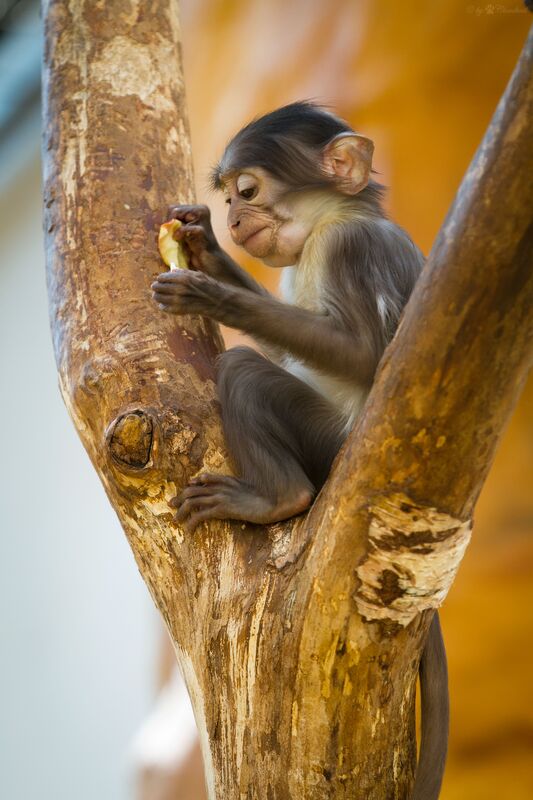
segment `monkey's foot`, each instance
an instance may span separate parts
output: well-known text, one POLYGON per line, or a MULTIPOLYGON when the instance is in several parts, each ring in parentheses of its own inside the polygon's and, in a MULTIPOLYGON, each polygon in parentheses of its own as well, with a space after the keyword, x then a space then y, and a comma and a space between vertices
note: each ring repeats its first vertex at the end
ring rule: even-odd
POLYGON ((191 533, 199 523, 209 519, 235 519, 264 524, 280 521, 300 513, 310 506, 314 494, 307 488, 296 489, 276 501, 259 493, 255 488, 241 479, 225 475, 201 474, 192 480, 181 493, 170 501, 171 506, 178 509, 174 519, 181 523, 191 533))

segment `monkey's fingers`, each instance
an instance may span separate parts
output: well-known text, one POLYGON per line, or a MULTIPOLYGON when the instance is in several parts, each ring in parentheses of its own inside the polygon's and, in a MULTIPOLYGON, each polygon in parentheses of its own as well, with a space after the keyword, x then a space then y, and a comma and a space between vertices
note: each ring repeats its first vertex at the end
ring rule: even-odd
POLYGON ((208 207, 204 205, 172 205, 168 207, 167 213, 168 219, 177 219, 183 222, 194 222, 202 220, 209 219, 210 215, 208 207))
POLYGON ((161 285, 164 284, 177 284, 189 280, 190 271, 183 269, 177 269, 179 270, 163 272, 159 274, 152 284, 152 289, 157 284, 161 285))
POLYGON ((163 273, 156 278, 151 285, 152 291, 165 292, 171 293, 174 289, 180 290, 183 289, 200 289, 208 285, 212 286, 215 282, 208 283, 210 279, 202 273, 194 271, 178 269, 171 272, 167 272, 163 273))
POLYGON ((203 521, 210 519, 217 518, 221 519, 225 517, 224 509, 225 505, 222 495, 210 493, 202 496, 192 496, 186 499, 182 500, 183 495, 174 499, 180 501, 179 508, 174 517, 175 521, 183 526, 188 533, 192 534, 197 526, 203 521))
POLYGON ((153 293, 153 298, 155 302, 169 303, 173 301, 180 302, 186 298, 199 300, 197 301, 202 303, 202 298, 198 294, 196 288, 186 285, 178 285, 168 289, 160 290, 155 290, 153 293))
POLYGON ((232 476, 204 473, 193 478, 182 492, 169 502, 170 506, 178 509, 174 520, 183 524, 190 533, 202 522, 212 518, 225 519, 231 516, 232 503, 231 498, 242 482, 232 476))
POLYGON ((158 305, 166 307, 180 306, 181 307, 186 300, 192 298, 188 298, 182 294, 177 295, 154 295, 153 299, 158 305))
POLYGON ((200 299, 216 301, 221 301, 228 295, 228 289, 222 284, 204 273, 195 271, 185 270, 177 270, 172 272, 162 274, 153 282, 151 287, 154 292, 162 294, 182 294, 187 293, 200 299))
POLYGON ((208 240, 204 228, 197 225, 187 224, 176 230, 175 237, 177 243, 183 250, 187 258, 189 267, 197 270, 201 270, 202 262, 202 257, 209 249, 208 240))
POLYGON ((154 298, 162 296, 164 298, 186 294, 193 294, 198 288, 192 281, 184 279, 185 280, 178 280, 176 271, 171 273, 176 279, 169 281, 155 281, 151 286, 154 298))
POLYGON ((208 314, 205 302, 199 299, 192 294, 184 294, 171 297, 168 296, 164 299, 158 299, 157 302, 159 310, 167 314, 182 315, 200 315, 204 316, 208 314))
POLYGON ((161 299, 166 299, 170 298, 180 291, 181 287, 169 286, 167 287, 158 287, 153 290, 152 295, 153 299, 157 301, 161 299))
POLYGON ((202 313, 202 309, 194 305, 192 298, 182 297, 177 298, 171 298, 162 302, 157 300, 158 307, 162 312, 180 315, 185 315, 198 314, 202 313))
POLYGON ((173 508, 178 508, 187 500, 199 497, 205 497, 213 494, 213 490, 212 487, 206 485, 194 484, 192 482, 183 489, 181 493, 172 498, 169 502, 169 506, 173 508))
POLYGON ((170 507, 178 508, 185 500, 197 497, 206 496, 213 493, 212 488, 205 486, 193 486, 189 485, 178 495, 170 500, 169 503, 170 507))
POLYGON ((219 507, 223 498, 216 494, 202 497, 194 497, 183 501, 179 509, 175 515, 175 520, 178 522, 182 522, 193 515, 195 513, 199 511, 208 509, 213 510, 219 507))
POLYGON ((153 287, 153 294, 161 295, 166 296, 173 296, 177 294, 181 294, 186 292, 190 287, 186 283, 182 284, 166 284, 157 285, 153 287))
POLYGON ((201 484, 205 486, 211 486, 220 484, 229 487, 236 487, 241 484, 241 480, 232 476, 208 473, 203 473, 198 475, 189 481, 189 486, 201 484))
POLYGON ((176 229, 174 233, 174 239, 177 241, 184 241, 188 244, 194 245, 199 243, 200 239, 203 243, 206 238, 204 227, 190 223, 188 223, 176 229))
POLYGON ((209 494, 209 491, 202 487, 192 487, 188 486, 179 494, 172 498, 169 502, 169 506, 172 508, 179 508, 186 498, 187 499, 192 497, 201 496, 209 494))

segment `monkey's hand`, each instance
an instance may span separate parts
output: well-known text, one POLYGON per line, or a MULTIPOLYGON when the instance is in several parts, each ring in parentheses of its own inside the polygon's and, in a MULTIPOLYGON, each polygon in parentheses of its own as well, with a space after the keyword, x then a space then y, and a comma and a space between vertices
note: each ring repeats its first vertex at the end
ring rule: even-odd
POLYGON ((221 321, 224 316, 224 308, 229 302, 235 291, 230 287, 215 280, 202 272, 179 269, 175 271, 161 273, 152 285, 153 299, 158 303, 161 310, 178 315, 191 314, 199 314, 205 316, 210 316, 221 321))
POLYGON ((206 205, 173 205, 168 208, 167 219, 178 219, 183 225, 175 232, 174 237, 182 246, 191 269, 200 271, 219 281, 231 284, 263 295, 267 292, 221 248, 212 229, 210 210, 206 205))
POLYGON ((175 233, 174 237, 183 247, 190 267, 194 270, 198 270, 214 277, 220 277, 221 263, 224 254, 218 243, 212 228, 209 208, 204 205, 173 205, 168 208, 167 219, 178 219, 182 224, 175 233))

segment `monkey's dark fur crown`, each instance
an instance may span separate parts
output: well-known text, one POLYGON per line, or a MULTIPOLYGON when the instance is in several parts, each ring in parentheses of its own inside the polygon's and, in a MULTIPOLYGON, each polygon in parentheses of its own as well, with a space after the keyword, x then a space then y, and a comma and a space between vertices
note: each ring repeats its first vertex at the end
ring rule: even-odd
MULTIPOLYGON (((322 170, 320 154, 322 150, 337 134, 354 132, 348 123, 311 101, 299 101, 287 105, 253 120, 236 134, 229 142, 220 161, 211 172, 210 183, 212 190, 222 189, 222 176, 231 172, 252 167, 261 167, 285 184, 290 191, 326 188, 334 186, 334 179, 322 170)), ((376 182, 371 182, 365 191, 373 195, 378 203, 383 189, 376 182)))

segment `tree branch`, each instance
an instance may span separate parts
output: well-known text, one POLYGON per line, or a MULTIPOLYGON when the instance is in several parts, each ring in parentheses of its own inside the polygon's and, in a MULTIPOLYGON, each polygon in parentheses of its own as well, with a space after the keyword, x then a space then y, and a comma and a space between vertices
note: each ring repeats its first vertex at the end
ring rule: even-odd
POLYGON ((526 77, 530 49, 438 241, 394 343, 387 354, 365 414, 310 515, 270 528, 213 523, 188 538, 173 521, 167 502, 196 472, 227 470, 215 399, 213 363, 222 344, 215 326, 195 318, 176 321, 156 311, 150 301, 150 283, 161 268, 154 235, 167 203, 192 201, 192 174, 179 51, 179 25, 173 0, 157 0, 148 11, 120 0, 49 0, 45 3, 44 162, 46 251, 52 328, 62 391, 78 431, 124 527, 141 572, 170 631, 196 713, 210 798, 364 798, 371 800, 408 796, 415 758, 414 691, 420 650, 430 617, 419 612, 441 602, 468 536, 467 520, 525 367, 525 307, 531 297, 531 278, 525 274, 531 194, 526 185, 525 116, 531 102, 531 87, 526 77), (400 571, 388 569, 395 548, 400 571), (453 564, 444 581, 438 575, 453 564))

